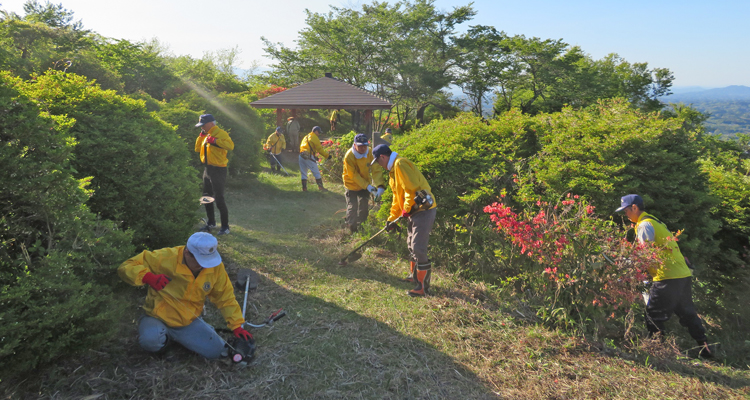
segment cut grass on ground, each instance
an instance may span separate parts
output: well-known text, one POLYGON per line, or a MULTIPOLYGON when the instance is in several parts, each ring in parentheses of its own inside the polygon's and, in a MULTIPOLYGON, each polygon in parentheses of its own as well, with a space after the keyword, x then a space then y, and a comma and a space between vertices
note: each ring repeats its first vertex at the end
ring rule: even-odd
MULTIPOLYGON (((386 251, 366 247, 363 258, 342 268, 336 262, 364 238, 343 233, 343 187, 326 183, 331 192, 319 193, 313 184, 308 193, 300 192, 299 174, 288 177, 263 173, 230 180, 227 193, 232 234, 220 238, 221 251, 230 274, 241 268, 252 268, 260 274, 259 288, 250 294, 247 319, 258 322, 280 307, 289 314, 271 328, 253 330, 258 346, 255 361, 243 369, 226 361, 208 361, 177 346, 162 356, 151 356, 138 348, 135 321, 146 290, 131 289, 126 300, 133 304, 130 318, 122 323, 122 334, 106 346, 49 367, 22 381, 6 383, 2 392, 6 398, 99 399, 142 398, 179 399, 257 398, 272 399, 574 399, 744 398, 750 394, 748 371, 726 368, 717 363, 677 359, 676 354, 661 346, 650 359, 628 354, 526 322, 498 293, 481 284, 466 282, 436 266, 433 270, 433 296, 417 300, 404 295, 411 285, 398 280, 406 274, 407 264, 386 251)), ((210 307, 206 319, 215 326, 224 326, 216 310, 210 307)), ((296 172, 293 162, 284 164, 290 173, 296 172)))

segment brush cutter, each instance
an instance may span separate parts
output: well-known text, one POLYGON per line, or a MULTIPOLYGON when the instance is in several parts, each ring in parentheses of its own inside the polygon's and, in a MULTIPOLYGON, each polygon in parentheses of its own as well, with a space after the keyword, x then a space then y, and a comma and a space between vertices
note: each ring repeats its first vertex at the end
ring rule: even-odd
POLYGON ((289 175, 289 174, 285 168, 283 166, 276 156, 271 152, 268 153, 274 158, 274 159, 285 173, 288 177, 289 175))
MULTIPOLYGON (((338 264, 344 266, 342 265, 347 265, 348 262, 353 262, 359 260, 362 255, 358 251, 375 238, 385 231, 389 226, 387 223, 386 226, 372 236, 340 260, 338 264)), ((401 217, 400 216, 391 223, 395 225, 395 227, 400 233, 400 228, 397 224, 401 217)))

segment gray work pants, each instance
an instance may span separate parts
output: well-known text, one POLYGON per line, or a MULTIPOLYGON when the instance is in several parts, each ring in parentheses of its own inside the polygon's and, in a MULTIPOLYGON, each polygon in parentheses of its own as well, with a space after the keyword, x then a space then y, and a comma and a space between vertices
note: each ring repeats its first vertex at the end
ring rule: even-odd
POLYGON ((436 216, 437 207, 429 210, 418 212, 414 214, 408 219, 407 230, 407 244, 411 259, 419 264, 425 264, 429 263, 428 252, 428 246, 429 236, 433 226, 436 216))

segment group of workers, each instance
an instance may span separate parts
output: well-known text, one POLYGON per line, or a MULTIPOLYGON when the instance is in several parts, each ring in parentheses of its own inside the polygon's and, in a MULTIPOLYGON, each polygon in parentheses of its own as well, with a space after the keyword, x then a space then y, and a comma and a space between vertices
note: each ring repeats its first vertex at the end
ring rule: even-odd
MULTIPOLYGON (((122 263, 117 272, 125 282, 135 286, 148 285, 149 289, 139 323, 139 343, 144 350, 156 353, 163 351, 170 342, 176 342, 207 358, 219 358, 227 343, 200 317, 207 297, 215 304, 225 319, 229 328, 238 339, 252 341, 252 335, 243 328, 245 322, 228 276, 219 254, 217 239, 209 233, 215 225, 213 203, 206 205, 207 222, 202 231, 192 235, 184 246, 144 252, 122 263)), ((407 227, 407 245, 410 255, 408 275, 403 280, 416 285, 406 293, 414 298, 430 294, 431 262, 428 256, 428 241, 436 217, 437 203, 428 182, 415 164, 383 144, 372 147, 366 135, 358 133, 343 159, 343 178, 346 202, 346 225, 351 232, 356 232, 368 216, 370 196, 379 201, 385 189, 385 173, 394 196, 385 229, 393 232, 400 220, 405 220, 407 227)), ((622 197, 619 212, 623 212, 636 226, 637 239, 641 242, 651 242, 663 247, 665 261, 661 267, 650 272, 653 281, 645 315, 649 335, 663 337, 666 322, 674 313, 699 345, 702 358, 712 356, 702 323, 693 305, 691 291, 692 273, 666 225, 646 212, 642 197, 634 194, 622 197)), ((217 235, 229 234, 227 209, 224 198, 224 186, 226 178, 227 152, 235 147, 227 132, 219 128, 212 114, 201 115, 197 126, 202 128, 194 147, 204 165, 204 196, 212 196, 221 215, 221 228, 217 235)), ((325 191, 316 161, 330 157, 319 141, 320 128, 316 126, 300 143, 299 161, 303 191, 307 191, 307 172, 312 172, 320 189, 325 191)), ((276 156, 285 148, 285 140, 281 128, 277 128, 264 147, 276 156)))

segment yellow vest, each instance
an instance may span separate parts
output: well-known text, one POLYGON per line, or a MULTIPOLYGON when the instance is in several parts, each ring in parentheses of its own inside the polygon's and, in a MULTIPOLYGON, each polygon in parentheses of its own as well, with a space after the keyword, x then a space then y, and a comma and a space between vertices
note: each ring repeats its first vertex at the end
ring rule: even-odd
POLYGON ((151 251, 145 251, 119 265, 118 274, 122 280, 133 286, 140 286, 144 284, 143 279, 147 272, 166 275, 172 280, 159 292, 150 287, 143 308, 147 315, 157 318, 170 327, 183 327, 189 325, 202 313, 206 297, 219 309, 231 331, 244 324, 240 307, 235 297, 232 284, 227 274, 223 263, 216 267, 201 270, 196 279, 192 272, 183 262, 183 253, 185 246, 172 247, 151 251))
POLYGON ((639 217, 636 227, 636 231, 639 225, 646 221, 650 222, 654 228, 655 234, 655 244, 663 248, 664 256, 664 263, 657 269, 649 269, 649 273, 652 277, 653 281, 660 281, 670 279, 677 279, 692 276, 692 274, 686 263, 677 243, 673 238, 672 234, 666 226, 666 225, 651 215, 643 212, 639 217))

